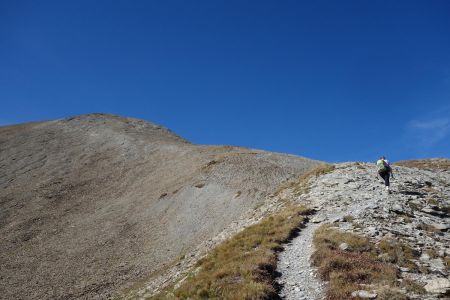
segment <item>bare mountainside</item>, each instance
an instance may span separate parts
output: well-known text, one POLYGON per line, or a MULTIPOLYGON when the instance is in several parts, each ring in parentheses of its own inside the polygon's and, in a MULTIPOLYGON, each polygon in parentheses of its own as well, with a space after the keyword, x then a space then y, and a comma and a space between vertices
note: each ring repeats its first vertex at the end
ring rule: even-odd
POLYGON ((316 161, 289 155, 235 147, 194 145, 159 126, 141 120, 101 114, 90 114, 61 120, 0 127, 0 299, 43 299, 108 298, 133 283, 164 271, 203 242, 216 236, 247 213, 261 205, 283 181, 301 174, 317 165, 316 161))

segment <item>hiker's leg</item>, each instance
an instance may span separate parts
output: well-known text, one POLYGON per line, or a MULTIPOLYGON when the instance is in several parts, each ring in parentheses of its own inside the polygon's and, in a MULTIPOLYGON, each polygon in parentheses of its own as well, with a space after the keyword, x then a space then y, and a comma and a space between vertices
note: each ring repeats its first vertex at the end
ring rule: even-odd
POLYGON ((387 172, 384 172, 384 176, 385 186, 389 187, 390 185, 390 181, 389 183, 390 176, 389 172, 385 171, 387 172))
POLYGON ((380 171, 379 173, 380 177, 384 180, 385 186, 389 186, 389 173, 385 171, 380 171))

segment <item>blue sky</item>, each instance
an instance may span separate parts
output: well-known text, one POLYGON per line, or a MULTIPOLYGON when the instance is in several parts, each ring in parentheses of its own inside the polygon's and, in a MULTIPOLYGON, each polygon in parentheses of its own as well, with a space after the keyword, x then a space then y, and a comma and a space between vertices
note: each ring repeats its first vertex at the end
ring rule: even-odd
POLYGON ((300 155, 327 161, 372 161, 382 154, 393 160, 427 157, 450 157, 450 1, 117 1, 0 1, 0 125, 38 120, 57 119, 90 112, 104 112, 146 119, 163 125, 195 143, 237 145, 300 155))

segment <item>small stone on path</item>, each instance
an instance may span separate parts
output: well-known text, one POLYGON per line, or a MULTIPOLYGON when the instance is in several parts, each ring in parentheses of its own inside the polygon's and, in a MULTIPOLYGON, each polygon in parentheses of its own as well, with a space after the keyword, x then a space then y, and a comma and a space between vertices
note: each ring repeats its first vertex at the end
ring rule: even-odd
POLYGON ((325 217, 321 216, 317 216, 311 219, 312 224, 313 223, 320 223, 324 221, 325 221, 325 217))
POLYGON ((357 297, 365 299, 375 299, 377 297, 377 293, 373 291, 371 292, 363 290, 360 290, 352 292, 352 297, 357 297))
POLYGON ((339 249, 343 250, 344 251, 348 249, 349 247, 350 246, 346 243, 342 243, 339 245, 339 249))

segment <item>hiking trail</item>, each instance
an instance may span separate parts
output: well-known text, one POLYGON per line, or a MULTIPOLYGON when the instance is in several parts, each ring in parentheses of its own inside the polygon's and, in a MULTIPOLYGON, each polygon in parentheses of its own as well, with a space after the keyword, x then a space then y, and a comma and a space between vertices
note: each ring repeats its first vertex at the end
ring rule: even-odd
POLYGON ((413 280, 422 285, 429 294, 421 295, 407 294, 412 299, 436 299, 450 290, 450 281, 447 286, 448 271, 443 260, 450 255, 450 241, 449 226, 445 219, 449 217, 445 209, 450 203, 450 171, 428 171, 394 166, 394 179, 392 183, 392 194, 387 194, 380 177, 377 177, 376 165, 355 163, 336 164, 336 169, 329 173, 321 176, 312 182, 309 192, 295 197, 294 201, 315 209, 316 213, 294 239, 284 246, 284 250, 279 254, 277 271, 282 275, 276 280, 281 287, 279 295, 282 299, 294 300, 323 299, 327 282, 322 281, 311 263, 310 258, 314 251, 313 241, 314 231, 322 224, 329 224, 342 230, 369 237, 372 241, 377 242, 384 238, 393 238, 407 244, 422 254, 414 262, 420 267, 428 269, 428 274, 418 273, 399 267, 400 277, 413 280), (420 224, 428 224, 437 230, 440 234, 426 234, 420 224), (424 254, 433 249, 442 249, 433 258, 424 254), (411 219, 405 219, 409 215, 411 219))

